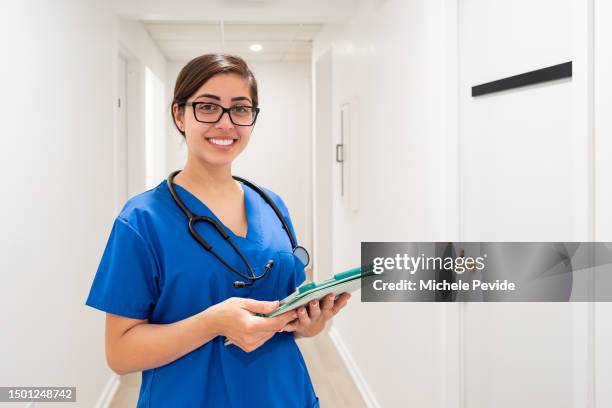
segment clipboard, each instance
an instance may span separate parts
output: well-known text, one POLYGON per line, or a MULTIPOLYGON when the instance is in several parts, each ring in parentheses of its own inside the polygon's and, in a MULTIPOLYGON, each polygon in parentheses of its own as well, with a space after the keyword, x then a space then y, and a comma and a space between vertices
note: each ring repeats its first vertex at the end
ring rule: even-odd
MULTIPOLYGON (((321 299, 332 292, 337 299, 340 294, 347 292, 352 292, 360 288, 362 278, 373 274, 371 266, 369 264, 362 274, 361 267, 353 268, 337 274, 330 278, 319 283, 312 281, 300 285, 292 294, 281 300, 278 308, 269 314, 257 314, 257 316, 268 317, 273 317, 306 305, 311 301, 315 299, 321 299)), ((233 344, 227 337, 224 341, 224 345, 233 344)))

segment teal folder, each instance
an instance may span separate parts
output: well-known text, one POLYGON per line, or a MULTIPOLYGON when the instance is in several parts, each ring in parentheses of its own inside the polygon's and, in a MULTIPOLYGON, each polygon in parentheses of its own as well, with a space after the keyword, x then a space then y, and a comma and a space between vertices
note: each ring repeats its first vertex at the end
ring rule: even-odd
MULTIPOLYGON (((336 299, 340 294, 347 292, 353 292, 361 287, 361 279, 366 276, 371 275, 371 268, 367 268, 363 273, 360 267, 356 267, 340 273, 336 274, 332 277, 319 283, 312 281, 305 283, 300 286, 291 294, 280 301, 280 305, 274 312, 267 314, 258 314, 258 316, 269 317, 273 317, 306 305, 311 301, 315 299, 320 300, 330 293, 334 294, 336 299)), ((227 345, 232 344, 229 339, 225 339, 224 344, 227 345)))

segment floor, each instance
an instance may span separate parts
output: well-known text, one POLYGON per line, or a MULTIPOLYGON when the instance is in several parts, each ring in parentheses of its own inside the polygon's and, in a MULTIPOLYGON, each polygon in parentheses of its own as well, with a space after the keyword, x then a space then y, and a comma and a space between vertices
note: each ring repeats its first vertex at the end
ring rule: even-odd
MULTIPOLYGON (((313 338, 298 339, 297 342, 307 363, 312 380, 322 408, 344 407, 349 408, 366 408, 365 404, 349 373, 328 334, 325 332, 313 338)), ((121 382, 116 394, 110 406, 112 408, 135 408, 140 384, 140 373, 121 376, 121 382)))

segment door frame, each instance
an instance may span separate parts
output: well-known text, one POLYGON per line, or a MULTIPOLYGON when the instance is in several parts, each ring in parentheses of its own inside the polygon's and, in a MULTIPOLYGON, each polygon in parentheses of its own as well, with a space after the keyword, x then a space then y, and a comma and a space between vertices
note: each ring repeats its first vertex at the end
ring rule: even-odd
POLYGON ((312 167, 313 215, 312 221, 313 241, 313 279, 320 280, 330 277, 333 273, 333 183, 334 175, 333 162, 334 158, 333 107, 333 50, 329 49, 313 62, 313 88, 314 92, 313 127, 312 167))

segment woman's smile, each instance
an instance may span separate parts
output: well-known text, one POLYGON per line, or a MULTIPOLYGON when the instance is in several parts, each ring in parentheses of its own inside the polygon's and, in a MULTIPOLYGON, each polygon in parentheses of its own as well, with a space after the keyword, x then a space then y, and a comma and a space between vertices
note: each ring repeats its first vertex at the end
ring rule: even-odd
POLYGON ((227 137, 208 137, 210 138, 206 138, 207 142, 212 145, 216 148, 220 150, 226 151, 231 149, 237 142, 238 140, 237 138, 227 137))

